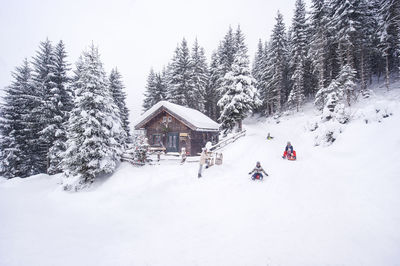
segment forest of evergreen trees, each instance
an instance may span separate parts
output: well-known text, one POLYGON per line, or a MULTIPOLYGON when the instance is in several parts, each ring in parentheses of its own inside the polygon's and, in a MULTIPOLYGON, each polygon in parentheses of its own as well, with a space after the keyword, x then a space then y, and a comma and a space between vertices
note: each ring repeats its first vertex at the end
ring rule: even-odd
POLYGON ((324 115, 328 118, 336 116, 343 122, 347 121, 343 116, 344 109, 359 97, 369 97, 370 93, 369 86, 374 79, 384 80, 389 89, 391 77, 397 77, 400 70, 400 1, 392 0, 312 0, 311 9, 307 11, 303 0, 296 0, 295 10, 291 25, 287 28, 284 24, 282 15, 278 12, 275 25, 269 39, 265 41, 260 40, 251 69, 249 69, 249 59, 243 33, 239 26, 235 31, 230 28, 212 54, 210 62, 206 60, 205 53, 196 40, 190 52, 186 39, 177 47, 172 59, 160 74, 151 70, 148 77, 143 107, 145 111, 160 100, 166 100, 205 112, 209 117, 222 123, 223 128, 229 130, 251 111, 266 115, 278 115, 287 110, 299 111, 306 100, 313 100, 317 108, 324 111, 324 115))
MULTIPOLYGON (((220 123, 226 132, 241 125, 241 121, 252 112, 267 116, 278 116, 288 110, 299 111, 306 100, 312 100, 327 120, 334 118, 341 123, 347 123, 345 111, 358 97, 370 97, 369 86, 374 79, 383 80, 389 90, 391 78, 400 76, 400 0, 313 0, 309 12, 305 7, 303 0, 296 0, 294 16, 290 27, 285 27, 282 16, 278 11, 275 25, 269 40, 259 41, 255 57, 251 66, 244 34, 239 26, 235 29, 229 28, 208 62, 204 50, 196 40, 190 49, 185 39, 178 45, 171 60, 161 72, 149 71, 143 108, 146 110, 162 99, 199 110, 220 123)), ((54 45, 47 40, 41 43, 35 56, 30 60, 26 59, 14 70, 12 84, 5 88, 5 94, 0 109, 0 175, 7 178, 24 177, 41 173, 53 174, 63 172, 65 177, 77 180, 79 184, 91 183, 98 174, 112 172, 126 147, 131 142, 124 88, 120 73, 114 68, 108 77, 100 60, 98 49, 92 45, 83 52, 70 77, 66 49, 62 41, 54 45)))
POLYGON ((108 78, 103 68, 97 48, 93 45, 83 52, 76 65, 71 78, 68 74, 70 68, 64 43, 60 41, 56 46, 47 40, 40 43, 39 49, 31 62, 27 59, 13 72, 13 80, 10 86, 5 88, 5 95, 0 110, 1 121, 0 126, 1 137, 0 142, 0 175, 7 178, 18 177, 25 177, 41 173, 54 174, 64 172, 66 177, 77 179, 79 184, 91 183, 98 173, 109 173, 113 171, 125 147, 130 141, 130 137, 128 117, 129 113, 125 103, 125 94, 121 74, 114 68, 108 78))

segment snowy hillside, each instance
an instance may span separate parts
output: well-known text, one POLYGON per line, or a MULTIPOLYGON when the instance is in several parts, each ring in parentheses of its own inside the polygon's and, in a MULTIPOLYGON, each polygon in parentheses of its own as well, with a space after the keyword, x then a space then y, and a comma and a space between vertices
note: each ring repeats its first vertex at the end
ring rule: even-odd
POLYGON ((332 146, 315 146, 315 136, 321 132, 309 130, 316 119, 316 112, 310 107, 303 113, 281 117, 278 124, 274 119, 248 121, 244 126, 247 130, 247 135, 224 149, 224 164, 206 169, 202 179, 197 179, 198 163, 176 164, 172 163, 137 168, 123 162, 114 175, 98 182, 88 191, 68 193, 61 190, 58 177, 43 175, 22 179, 0 180, 0 265, 203 265, 398 265, 400 260, 400 164, 400 88, 387 93, 380 90, 373 101, 363 101, 353 108, 353 122, 343 127, 332 146), (270 176, 262 182, 251 182, 248 173, 258 160, 270 176), (287 140, 292 142, 299 159, 294 162, 283 160, 281 156, 287 140), (268 141, 265 137, 269 131, 276 138, 268 141))

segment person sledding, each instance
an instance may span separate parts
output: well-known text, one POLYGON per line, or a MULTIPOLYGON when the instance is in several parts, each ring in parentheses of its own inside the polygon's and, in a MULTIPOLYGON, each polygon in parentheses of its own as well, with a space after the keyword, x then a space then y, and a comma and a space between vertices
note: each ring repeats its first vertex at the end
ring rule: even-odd
POLYGON ((249 175, 252 174, 253 174, 251 178, 254 180, 257 179, 262 180, 263 178, 262 172, 263 173, 267 176, 268 176, 268 175, 261 166, 260 162, 258 162, 257 161, 256 166, 250 173, 249 171, 249 175))
POLYGON ((296 152, 290 142, 288 141, 286 146, 285 149, 284 153, 282 157, 283 159, 296 160, 296 152))
POLYGON ((268 140, 272 140, 274 137, 271 136, 269 132, 266 139, 268 140))

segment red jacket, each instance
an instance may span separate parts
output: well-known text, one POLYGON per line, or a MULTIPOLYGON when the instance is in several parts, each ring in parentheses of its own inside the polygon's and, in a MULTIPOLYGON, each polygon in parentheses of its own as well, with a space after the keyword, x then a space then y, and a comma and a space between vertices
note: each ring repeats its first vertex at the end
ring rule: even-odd
MULTIPOLYGON (((292 156, 296 157, 296 152, 297 151, 293 150, 292 156)), ((285 157, 286 158, 288 154, 286 150, 283 155, 283 157, 285 157)))

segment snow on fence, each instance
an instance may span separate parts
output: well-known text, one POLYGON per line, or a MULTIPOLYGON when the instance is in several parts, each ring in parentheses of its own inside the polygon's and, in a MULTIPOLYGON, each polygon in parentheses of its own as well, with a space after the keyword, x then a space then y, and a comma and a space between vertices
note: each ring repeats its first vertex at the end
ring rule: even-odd
MULTIPOLYGON (((121 161, 128 162, 136 166, 142 166, 147 163, 152 164, 156 162, 165 161, 171 161, 180 162, 181 158, 179 153, 166 153, 157 151, 153 151, 148 154, 149 155, 148 159, 146 163, 142 162, 136 160, 132 157, 127 154, 125 154, 121 157, 121 161)), ((246 136, 246 130, 242 130, 242 131, 235 134, 229 137, 224 139, 216 144, 211 146, 209 150, 214 152, 219 150, 234 142, 241 137, 246 136)), ((199 162, 199 156, 192 156, 186 158, 186 163, 190 163, 199 162)))
POLYGON ((210 150, 212 151, 216 151, 234 142, 239 138, 245 136, 246 132, 246 130, 243 130, 237 133, 232 136, 225 139, 212 146, 211 146, 210 150))

